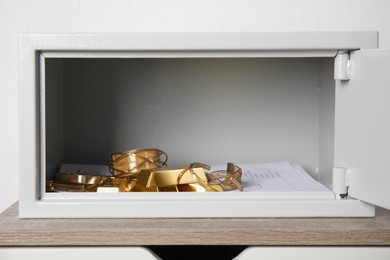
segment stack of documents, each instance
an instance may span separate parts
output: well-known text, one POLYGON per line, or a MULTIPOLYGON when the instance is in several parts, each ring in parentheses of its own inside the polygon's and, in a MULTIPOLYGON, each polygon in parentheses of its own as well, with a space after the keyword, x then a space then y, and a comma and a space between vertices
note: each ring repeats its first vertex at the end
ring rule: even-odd
MULTIPOLYGON (((298 164, 287 162, 280 162, 276 163, 252 164, 237 164, 242 170, 242 184, 245 192, 278 192, 293 191, 316 192, 330 192, 330 190, 314 179, 298 164)), ((213 166, 211 170, 213 171, 218 170, 223 170, 227 166, 213 166)))

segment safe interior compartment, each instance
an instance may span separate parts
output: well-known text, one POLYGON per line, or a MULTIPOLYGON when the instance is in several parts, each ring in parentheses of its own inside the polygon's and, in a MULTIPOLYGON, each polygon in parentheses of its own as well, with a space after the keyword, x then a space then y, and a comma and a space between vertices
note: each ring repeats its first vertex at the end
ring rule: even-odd
MULTIPOLYGON (((322 57, 276 58, 44 58, 45 93, 46 180, 53 180, 62 163, 107 165, 111 153, 142 147, 159 147, 169 154, 168 165, 174 167, 187 165, 198 160, 214 166, 234 161, 239 164, 250 163, 288 161, 299 163, 316 179, 331 190, 333 160, 334 126, 334 92, 335 84, 333 78, 334 58, 322 57)), ((321 199, 322 195, 308 192, 276 192, 259 194, 252 195, 262 199, 297 199, 306 200, 321 199)), ((50 198, 59 195, 50 193, 44 196, 50 198)), ((125 194, 130 199, 136 194, 125 194)))
POLYGON ((47 58, 45 64, 45 114, 45 130, 46 179, 52 179, 62 163, 107 165, 111 153, 145 147, 157 147, 167 152, 169 156, 168 165, 174 167, 188 165, 192 162, 198 161, 213 165, 224 164, 228 162, 247 163, 289 161, 298 162, 316 178, 320 178, 324 184, 330 187, 331 178, 325 172, 331 172, 333 155, 332 151, 334 120, 334 84, 332 80, 333 58, 171 58, 167 59, 141 58, 136 59, 78 58, 53 59, 47 58))
POLYGON ((294 51, 262 51, 255 54, 243 52, 220 53, 180 51, 171 53, 157 52, 135 52, 127 51, 109 52, 103 51, 39 51, 37 58, 39 73, 38 103, 39 119, 39 180, 36 187, 38 195, 34 212, 27 213, 36 217, 245 217, 268 216, 276 217, 295 216, 373 216, 374 206, 354 199, 322 198, 314 194, 290 192, 254 193, 124 193, 108 194, 86 193, 46 193, 45 182, 52 179, 62 163, 87 164, 107 164, 110 153, 143 147, 157 147, 166 151, 169 156, 168 166, 182 166, 198 160, 211 165, 233 162, 238 164, 264 162, 287 161, 300 163, 313 177, 331 190, 334 163, 335 95, 334 60, 338 50, 294 51))

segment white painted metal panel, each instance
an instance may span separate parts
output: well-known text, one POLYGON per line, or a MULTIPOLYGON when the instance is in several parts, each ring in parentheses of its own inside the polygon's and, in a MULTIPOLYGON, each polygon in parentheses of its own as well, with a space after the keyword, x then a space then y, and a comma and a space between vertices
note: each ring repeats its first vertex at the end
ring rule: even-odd
POLYGON ((351 68, 350 81, 340 81, 336 83, 335 162, 335 166, 348 168, 350 174, 350 180, 349 195, 364 201, 386 208, 390 208, 390 101, 390 87, 389 83, 390 63, 390 50, 365 50, 351 52, 350 60, 351 68))
POLYGON ((234 259, 237 260, 255 260, 259 259, 268 260, 283 260, 287 259, 292 260, 309 260, 313 259, 320 260, 326 260, 330 259, 335 260, 343 260, 347 259, 362 260, 370 259, 371 260, 386 260, 390 259, 390 247, 249 247, 234 259))
MULTIPOLYGON (((238 218, 247 217, 373 217, 375 214, 374 207, 370 204, 351 199, 345 200, 328 199, 328 200, 310 198, 306 199, 283 198, 279 199, 266 198, 262 199, 254 199, 256 193, 248 194, 245 199, 241 196, 237 199, 229 199, 223 198, 222 194, 215 194, 218 198, 210 199, 210 194, 204 194, 204 196, 194 196, 203 194, 189 194, 185 196, 187 194, 158 194, 158 198, 155 194, 144 194, 149 196, 142 198, 133 198, 125 195, 130 194, 113 194, 112 199, 94 194, 78 199, 68 199, 64 196, 59 195, 57 199, 43 199, 33 205, 33 210, 20 212, 19 215, 22 218, 124 218, 181 218, 240 217, 238 218)), ((111 195, 102 193, 98 195, 111 195)))
POLYGON ((60 194, 58 198, 49 198, 41 190, 39 180, 43 181, 45 162, 41 155, 45 154, 43 136, 43 122, 38 115, 42 115, 40 103, 44 98, 42 81, 39 64, 39 54, 48 55, 52 58, 61 58, 64 53, 72 55, 79 53, 82 58, 86 52, 93 57, 120 57, 125 53, 141 57, 306 57, 331 57, 338 49, 361 49, 377 47, 377 34, 373 32, 365 33, 276 33, 254 34, 140 34, 90 35, 27 35, 21 36, 20 52, 21 118, 21 161, 20 170, 21 174, 20 217, 24 218, 33 217, 45 218, 50 217, 188 217, 248 217, 271 216, 276 217, 309 216, 373 216, 373 209, 371 205, 354 200, 284 199, 277 200, 257 198, 256 194, 251 194, 249 198, 231 199, 224 197, 210 201, 205 199, 189 197, 178 200, 172 195, 167 194, 163 197, 145 198, 134 201, 131 197, 123 200, 117 199, 123 194, 119 194, 112 200, 101 200, 94 194, 89 198, 69 198, 60 194), (160 199, 166 199, 165 203, 161 203, 160 199), (235 208, 234 213, 230 208, 235 208))
MULTIPOLYGON (((377 48, 378 42, 378 32, 293 32, 275 33, 271 32, 263 33, 143 33, 121 34, 25 34, 20 36, 21 40, 38 50, 56 51, 61 50, 70 50, 91 51, 95 53, 106 50, 115 52, 126 50, 132 50, 135 52, 146 51, 153 56, 153 52, 187 50, 193 52, 204 51, 218 51, 234 52, 266 50, 277 50, 292 51, 303 50, 307 51, 320 50, 359 49, 377 48)), ((210 52, 209 55, 214 55, 210 52)))
POLYGON ((160 259, 152 252, 149 249, 141 247, 70 247, 66 248, 62 247, 25 247, 23 248, 12 247, 8 248, 0 248, 0 259, 5 260, 21 260, 30 259, 49 260, 54 259, 58 260, 79 259, 88 259, 101 260, 121 258, 139 260, 147 260, 160 259))

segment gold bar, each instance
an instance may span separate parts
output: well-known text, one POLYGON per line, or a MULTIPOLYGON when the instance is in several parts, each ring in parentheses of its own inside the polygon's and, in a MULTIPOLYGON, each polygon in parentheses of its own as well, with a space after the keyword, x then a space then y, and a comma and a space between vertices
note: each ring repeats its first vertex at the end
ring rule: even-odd
MULTIPOLYGON (((137 181, 137 185, 143 186, 147 188, 152 187, 158 187, 158 188, 170 186, 175 186, 180 184, 184 184, 197 183, 197 181, 192 175, 190 171, 186 171, 182 177, 179 183, 177 183, 177 179, 179 175, 186 168, 178 168, 174 169, 166 168, 160 168, 158 169, 151 169, 143 170, 138 174, 137 181)), ((192 168, 196 174, 202 181, 207 182, 206 176, 202 168, 192 168)))
POLYGON ((157 188, 158 192, 177 192, 179 191, 176 185, 174 186, 159 187, 157 188))
POLYGON ((128 192, 131 190, 132 186, 132 181, 128 178, 107 177, 106 178, 105 176, 104 182, 98 187, 117 187, 119 190, 119 192, 128 192))
MULTIPOLYGON (((197 183, 192 183, 190 184, 183 184, 177 185, 178 191, 181 192, 206 192, 206 189, 199 184, 197 183)), ((217 191, 221 192, 222 191, 223 191, 222 187, 219 185, 209 185, 217 191)))

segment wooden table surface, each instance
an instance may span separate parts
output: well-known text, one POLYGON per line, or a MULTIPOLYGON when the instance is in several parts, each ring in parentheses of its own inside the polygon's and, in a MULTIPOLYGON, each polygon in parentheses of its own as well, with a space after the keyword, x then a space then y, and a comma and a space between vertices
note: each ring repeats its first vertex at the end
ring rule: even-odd
POLYGON ((377 209, 377 216, 373 218, 253 218, 193 219, 18 219, 18 204, 16 203, 0 215, 0 246, 103 246, 158 245, 308 245, 390 245, 390 211, 382 209, 377 209))

